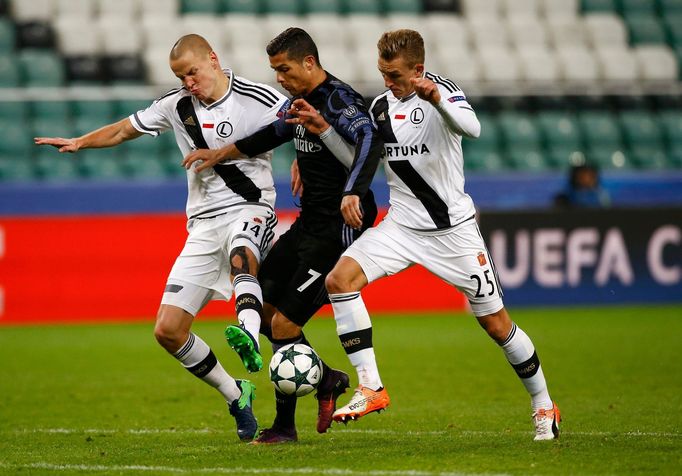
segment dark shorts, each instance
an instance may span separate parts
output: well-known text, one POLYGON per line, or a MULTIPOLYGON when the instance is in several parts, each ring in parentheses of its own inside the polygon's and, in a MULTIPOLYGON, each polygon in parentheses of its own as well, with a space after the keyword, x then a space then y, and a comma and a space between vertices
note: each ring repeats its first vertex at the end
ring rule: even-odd
MULTIPOLYGON (((344 228, 343 223, 334 217, 328 217, 304 220, 299 217, 288 231, 279 238, 265 259, 259 272, 258 278, 262 288, 264 302, 274 306, 291 321, 302 327, 325 304, 329 302, 324 280, 332 269, 347 246, 359 236, 361 232, 344 228)), ((367 221, 372 224, 377 211, 374 211, 367 221)))

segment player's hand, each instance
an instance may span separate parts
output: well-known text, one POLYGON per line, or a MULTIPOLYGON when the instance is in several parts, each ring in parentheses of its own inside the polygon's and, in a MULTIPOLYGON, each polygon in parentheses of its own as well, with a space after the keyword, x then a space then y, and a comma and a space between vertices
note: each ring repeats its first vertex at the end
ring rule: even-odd
POLYGON ((57 148, 60 153, 68 152, 69 153, 74 153, 80 149, 80 146, 77 139, 71 138, 63 138, 39 137, 35 137, 33 142, 37 145, 49 145, 57 148))
POLYGON ((297 160, 293 160, 291 167, 291 190, 294 197, 298 196, 302 196, 303 190, 303 184, 301 180, 300 173, 297 162, 297 160))
POLYGON ((355 229, 360 229, 362 226, 362 220, 363 216, 360 205, 360 198, 356 195, 347 195, 343 197, 341 204, 341 212, 344 219, 345 223, 355 229))
POLYGON ((183 160, 182 164, 186 169, 190 169, 195 162, 200 162, 194 170, 198 173, 204 170, 212 167, 223 160, 220 150, 204 149, 198 149, 188 154, 183 160))
POLYGON ((410 81, 414 87, 417 96, 424 100, 428 101, 432 104, 438 104, 441 100, 441 96, 436 84, 428 78, 411 78, 410 81))
POLYGON ((319 135, 330 127, 330 126, 319 112, 304 99, 296 99, 292 104, 290 108, 286 113, 292 117, 285 119, 285 122, 292 124, 299 124, 305 127, 311 134, 319 135))

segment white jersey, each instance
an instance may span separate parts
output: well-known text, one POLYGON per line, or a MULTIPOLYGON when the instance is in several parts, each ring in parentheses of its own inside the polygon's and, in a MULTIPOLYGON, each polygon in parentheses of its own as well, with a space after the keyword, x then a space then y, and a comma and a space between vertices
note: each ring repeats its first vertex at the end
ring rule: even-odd
MULTIPOLYGON (((185 88, 174 89, 152 103, 147 109, 136 112, 129 117, 137 131, 155 136, 168 129, 172 129, 183 157, 199 148, 219 149, 254 133, 277 120, 277 113, 286 100, 284 96, 270 86, 253 82, 235 75, 229 69, 224 71, 229 79, 228 89, 224 96, 208 106, 192 96, 185 88)), ((227 208, 246 203, 258 204, 274 208, 275 191, 271 165, 272 151, 251 158, 236 160, 196 173, 193 167, 187 171, 188 193, 186 210, 188 218, 200 217, 206 218, 225 213, 227 208)))
POLYGON ((373 100, 370 110, 373 120, 385 141, 383 162, 388 184, 390 188, 390 203, 389 214, 394 222, 414 230, 429 230, 450 228, 472 217, 475 212, 473 201, 464 191, 463 158, 461 143, 462 134, 477 137, 480 131, 480 125, 464 94, 453 81, 425 72, 426 77, 436 83, 442 98, 438 109, 430 103, 419 98, 415 93, 400 100, 388 90, 373 100))

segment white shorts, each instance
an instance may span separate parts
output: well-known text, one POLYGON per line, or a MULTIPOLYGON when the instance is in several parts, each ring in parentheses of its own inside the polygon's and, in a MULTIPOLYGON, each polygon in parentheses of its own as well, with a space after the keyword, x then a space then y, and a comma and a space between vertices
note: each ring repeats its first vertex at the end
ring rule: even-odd
POLYGON ((161 303, 180 307, 194 316, 211 300, 230 300, 233 290, 230 278, 230 253, 233 248, 240 246, 247 246, 261 262, 271 247, 277 220, 275 213, 268 207, 253 205, 232 208, 227 213, 211 218, 189 220, 187 226, 189 234, 184 247, 171 269, 161 303))
POLYGON ((390 216, 386 216, 379 225, 364 232, 343 254, 358 262, 370 283, 382 277, 395 274, 415 264, 421 265, 446 282, 452 285, 466 295, 475 316, 479 317, 494 313, 503 308, 502 294, 495 268, 476 223, 473 219, 445 231, 419 232, 408 229, 395 223, 390 216))

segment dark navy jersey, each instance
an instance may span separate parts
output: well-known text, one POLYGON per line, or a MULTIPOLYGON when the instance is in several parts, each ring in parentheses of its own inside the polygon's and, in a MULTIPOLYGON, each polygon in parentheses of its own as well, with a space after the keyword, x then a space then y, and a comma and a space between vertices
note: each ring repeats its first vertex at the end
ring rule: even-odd
POLYGON ((279 119, 258 133, 236 142, 237 148, 250 157, 293 139, 303 188, 301 202, 302 214, 340 215, 340 205, 343 195, 359 195, 365 210, 374 206, 372 193, 367 193, 382 154, 383 142, 373 124, 362 96, 348 85, 328 73, 326 79, 308 95, 303 96, 347 142, 355 145, 355 156, 351 175, 324 144, 318 135, 310 133, 301 125, 286 124, 285 120, 289 117, 286 113, 295 97, 283 105, 278 115, 279 119))

